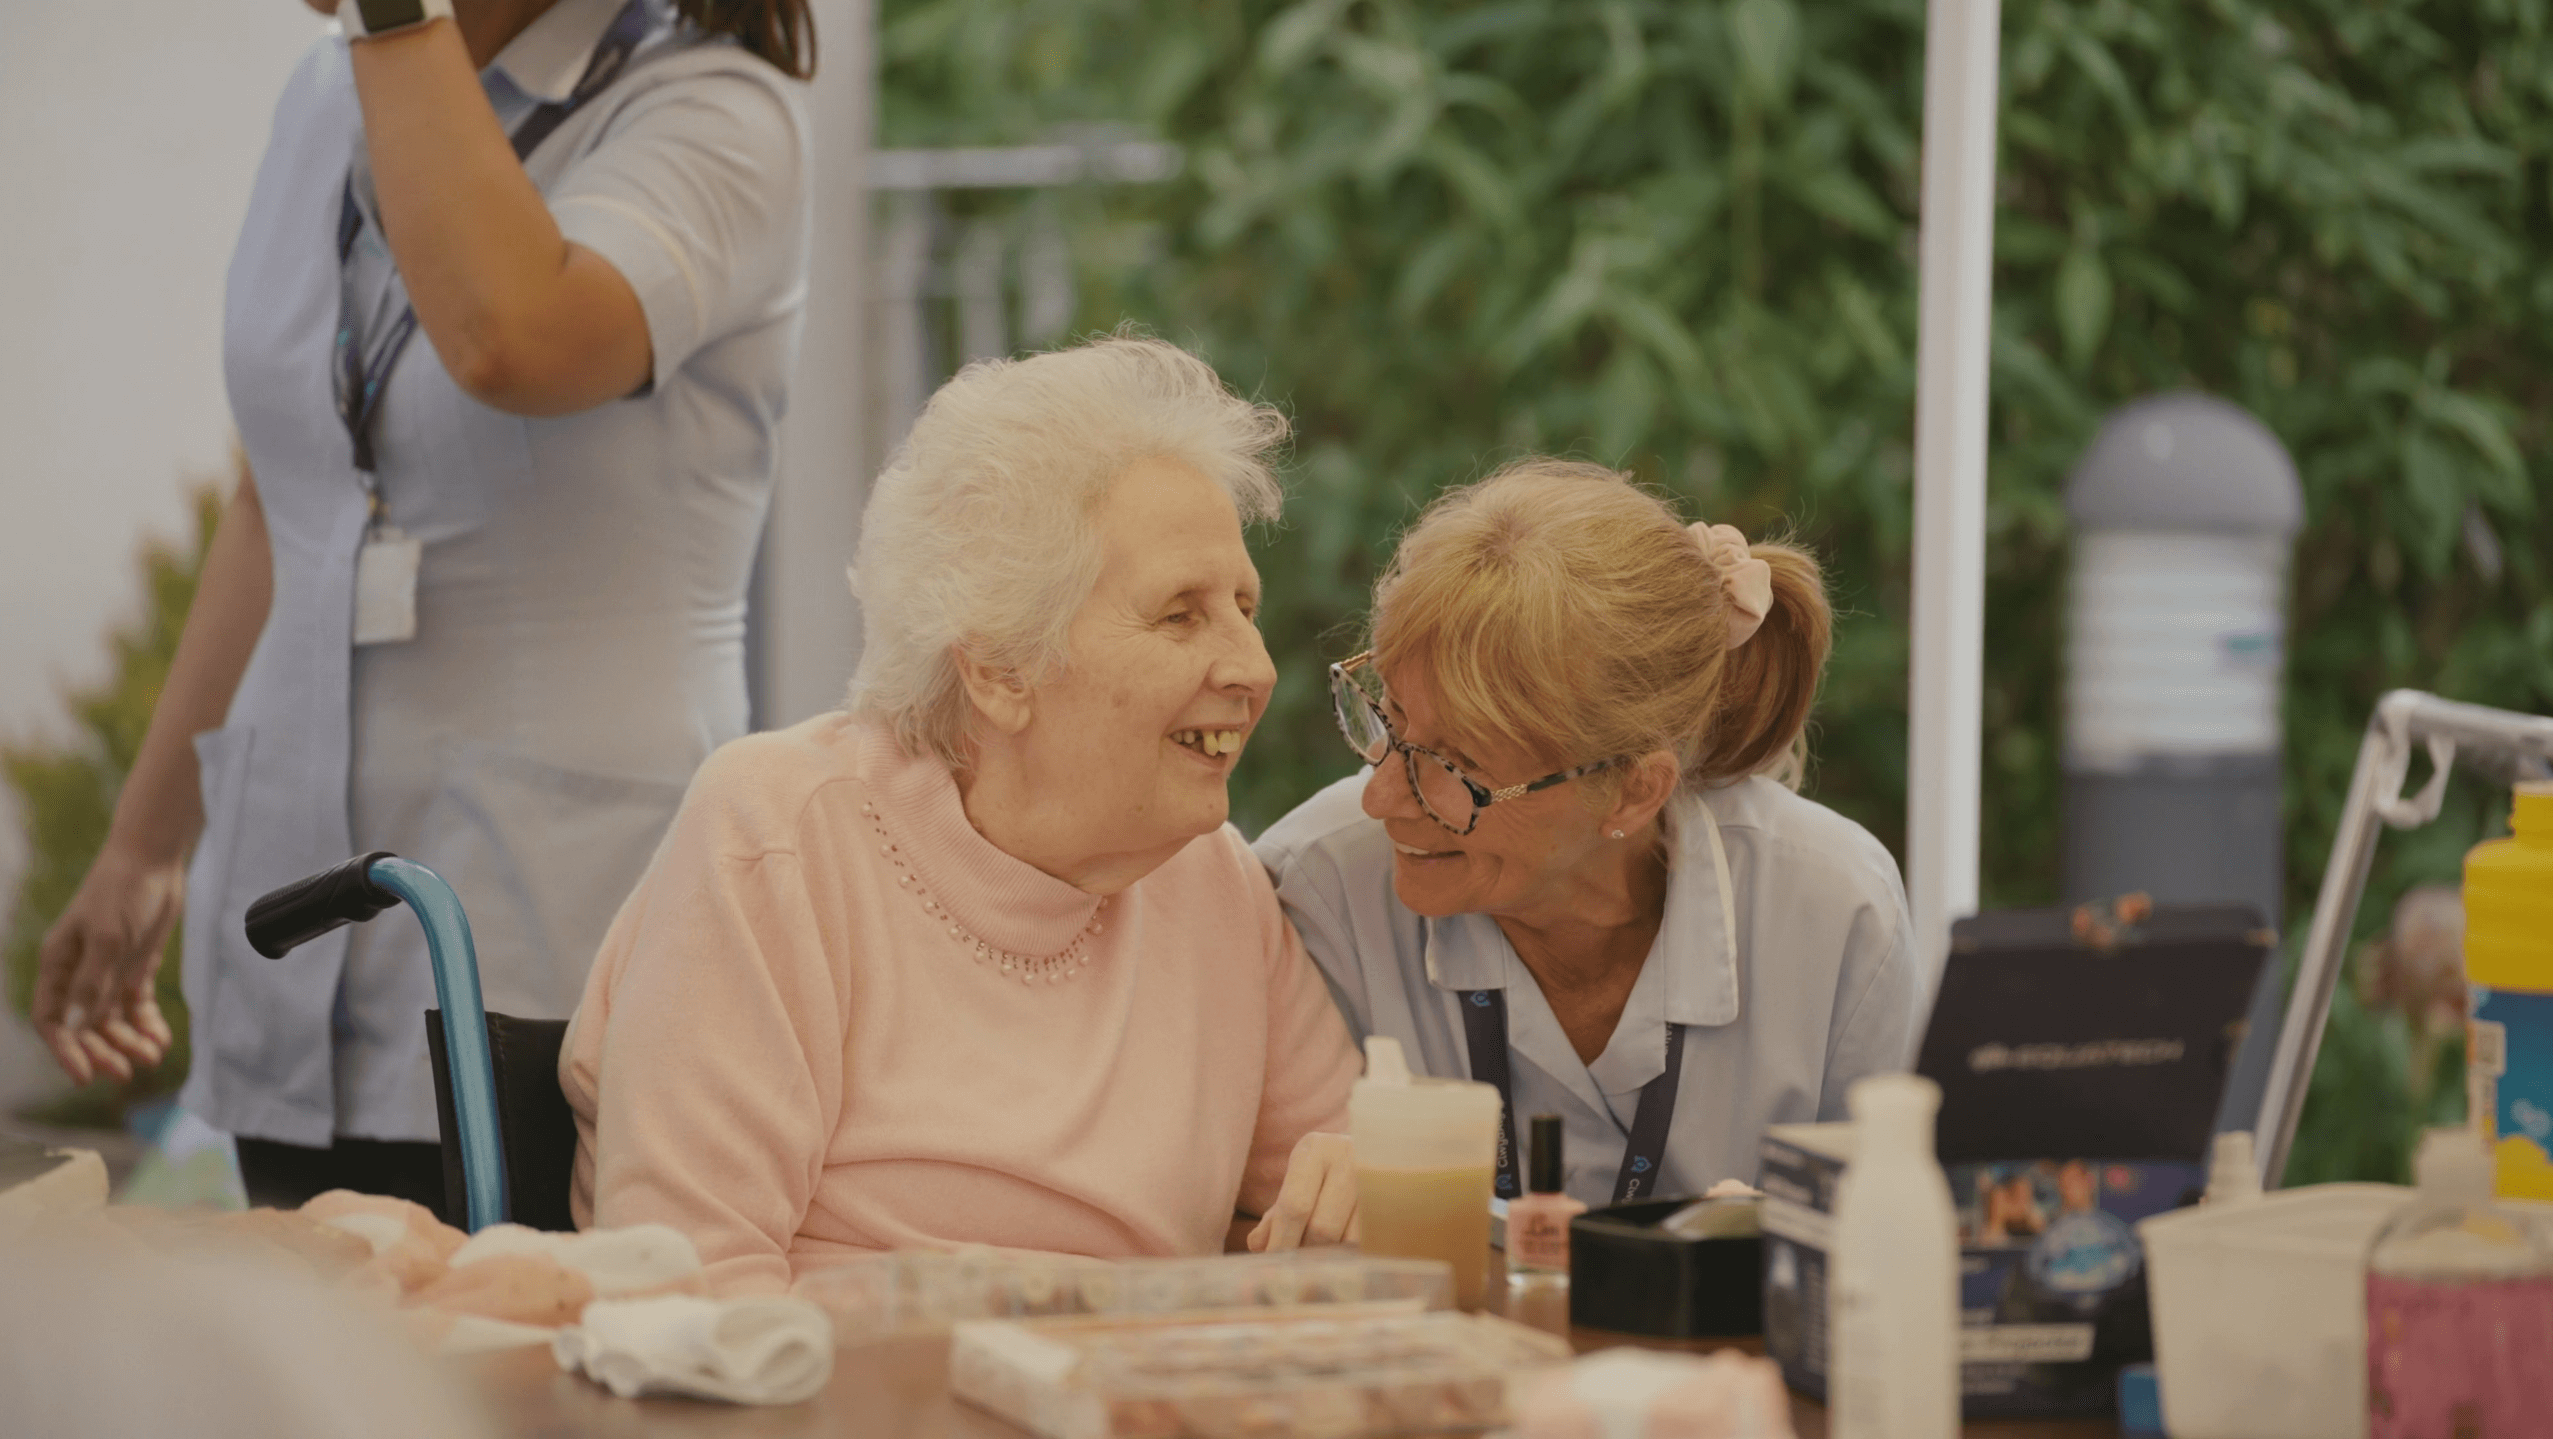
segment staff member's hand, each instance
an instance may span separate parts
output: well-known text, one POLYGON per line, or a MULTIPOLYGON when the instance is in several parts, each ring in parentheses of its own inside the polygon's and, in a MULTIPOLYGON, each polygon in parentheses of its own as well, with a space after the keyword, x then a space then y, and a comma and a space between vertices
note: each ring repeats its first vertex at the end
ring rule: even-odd
POLYGON ((161 1061, 173 1036, 155 1001, 154 988, 164 944, 181 911, 185 888, 185 859, 154 860, 111 841, 92 864, 72 900, 42 940, 31 1014, 38 1032, 71 1079, 84 1084, 103 1074, 123 1081, 161 1061))
POLYGON ((1354 1241, 1358 1237, 1357 1188, 1350 1135, 1316 1132, 1304 1135, 1293 1149, 1277 1200, 1246 1238, 1249 1251, 1260 1252, 1354 1241))

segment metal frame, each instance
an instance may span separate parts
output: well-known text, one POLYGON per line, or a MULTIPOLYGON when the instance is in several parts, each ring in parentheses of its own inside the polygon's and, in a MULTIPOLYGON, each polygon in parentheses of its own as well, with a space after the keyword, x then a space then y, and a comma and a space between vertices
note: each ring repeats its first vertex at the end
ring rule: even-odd
POLYGON ((486 1019, 470 927, 461 903, 448 883, 429 868, 399 857, 374 859, 366 871, 372 883, 402 899, 418 919, 426 938, 445 1040, 458 1144, 461 1151, 468 1229, 472 1233, 509 1219, 507 1176, 486 1019))
POLYGON ((2453 763, 2460 756, 2517 779, 2553 777, 2553 719, 2446 700, 2419 691, 2395 690, 2382 697, 2370 719, 2325 870, 2256 1125, 2263 1188, 2278 1188, 2288 1158, 2381 825, 2402 829, 2418 828, 2436 818, 2453 763), (2427 748, 2434 772, 2415 796, 2401 793, 2415 745, 2427 748))

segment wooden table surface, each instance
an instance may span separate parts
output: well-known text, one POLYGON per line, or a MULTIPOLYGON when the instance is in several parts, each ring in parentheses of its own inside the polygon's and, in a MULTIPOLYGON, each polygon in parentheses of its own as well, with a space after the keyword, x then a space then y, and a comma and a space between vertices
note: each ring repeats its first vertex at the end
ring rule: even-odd
MULTIPOLYGON (((669 1398, 621 1400, 582 1378, 560 1372, 547 1348, 532 1348, 452 1362, 479 1389, 503 1433, 525 1439, 603 1436, 607 1439, 1001 1439, 1023 1439, 1026 1431, 953 1397, 947 1379, 948 1339, 942 1336, 889 1339, 843 1348, 827 1387, 810 1402, 779 1408, 754 1408, 669 1398)), ((1565 1289, 1511 1292, 1494 1281, 1490 1309, 1566 1337, 1580 1353, 1621 1345, 1699 1351, 1732 1346, 1760 1354, 1760 1341, 1662 1341, 1568 1325, 1565 1289)), ((2119 1432, 2111 1419, 1971 1421, 1962 1432, 1978 1439, 2113 1439, 2119 1432)), ((1791 1414, 1799 1439, 1826 1439, 1823 1407, 1794 1395, 1791 1414)), ((1504 1269, 1493 1254, 1493 1280, 1504 1269)))

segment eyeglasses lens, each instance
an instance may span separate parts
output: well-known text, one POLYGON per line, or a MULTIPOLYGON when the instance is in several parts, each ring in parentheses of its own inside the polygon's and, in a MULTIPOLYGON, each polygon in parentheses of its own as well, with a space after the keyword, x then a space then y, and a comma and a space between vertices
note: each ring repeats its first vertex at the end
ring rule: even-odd
POLYGON ((1353 750, 1368 764, 1379 763, 1389 751, 1389 736, 1381 716, 1372 699, 1354 676, 1341 674, 1333 678, 1334 713, 1343 735, 1353 750))
POLYGON ((1430 814, 1442 824, 1458 833, 1468 833, 1475 818, 1475 801, 1471 791, 1448 763, 1430 754, 1412 751, 1409 756, 1409 764, 1419 798, 1430 814))

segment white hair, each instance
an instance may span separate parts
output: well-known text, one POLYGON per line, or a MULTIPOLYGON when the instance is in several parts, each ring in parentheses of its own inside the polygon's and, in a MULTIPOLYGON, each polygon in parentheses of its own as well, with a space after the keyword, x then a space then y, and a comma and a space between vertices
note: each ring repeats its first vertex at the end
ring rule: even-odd
POLYGON ((888 721, 907 753, 935 752, 954 768, 966 767, 973 710, 960 678, 960 654, 1038 686, 1062 671, 1070 624, 1097 581, 1102 557, 1093 515, 1112 482, 1138 460, 1165 459, 1188 464, 1223 486, 1244 521, 1273 520, 1284 497, 1266 459, 1286 438, 1288 424, 1278 410, 1234 396, 1204 360, 1161 340, 1123 333, 1032 358, 971 363, 936 392, 878 479, 866 507, 851 585, 863 608, 864 647, 848 700, 853 713, 888 721))

